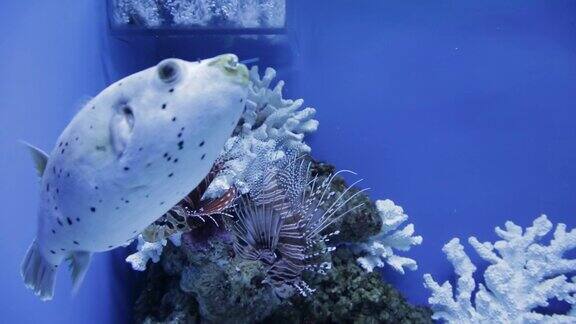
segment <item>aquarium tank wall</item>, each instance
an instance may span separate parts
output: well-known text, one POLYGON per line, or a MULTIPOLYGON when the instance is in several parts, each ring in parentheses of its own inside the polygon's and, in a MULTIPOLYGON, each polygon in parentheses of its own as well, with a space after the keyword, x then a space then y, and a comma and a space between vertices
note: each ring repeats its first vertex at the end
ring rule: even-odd
POLYGON ((469 323, 473 322, 566 323, 576 322, 576 130, 573 125, 576 96, 576 4, 572 1, 409 1, 197 0, 19 1, 7 0, 0 2, 0 55, 5 78, 0 82, 0 190, 1 208, 0 323, 139 323, 244 322, 469 323))

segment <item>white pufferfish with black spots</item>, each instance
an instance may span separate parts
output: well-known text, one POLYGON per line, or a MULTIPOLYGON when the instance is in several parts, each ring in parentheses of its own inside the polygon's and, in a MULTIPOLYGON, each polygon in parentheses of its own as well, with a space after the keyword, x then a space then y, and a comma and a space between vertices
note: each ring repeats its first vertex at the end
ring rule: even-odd
POLYGON ((211 168, 219 153, 240 119, 248 92, 249 80, 248 69, 231 53, 196 62, 189 62, 177 59, 166 59, 155 66, 129 76, 109 86, 82 108, 61 134, 55 147, 49 155, 31 146, 37 169, 41 179, 41 195, 39 204, 37 233, 23 261, 21 271, 25 284, 43 300, 52 300, 57 269, 66 259, 70 260, 74 291, 79 287, 89 265, 92 253, 108 251, 127 244, 140 232, 175 205, 202 181, 211 168))

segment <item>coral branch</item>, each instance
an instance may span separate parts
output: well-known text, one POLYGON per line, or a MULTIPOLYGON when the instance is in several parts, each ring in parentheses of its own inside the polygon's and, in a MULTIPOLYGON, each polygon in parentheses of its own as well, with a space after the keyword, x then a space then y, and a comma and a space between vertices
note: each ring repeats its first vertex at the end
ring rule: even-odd
POLYGON ((443 250, 454 267, 459 279, 455 294, 449 281, 440 285, 428 274, 424 275, 424 285, 433 292, 429 300, 434 312, 433 319, 442 319, 451 323, 564 323, 575 322, 576 286, 575 278, 569 280, 566 274, 576 271, 576 260, 564 258, 564 254, 576 247, 576 228, 567 233, 565 224, 558 224, 549 245, 544 245, 537 243, 550 232, 553 226, 546 216, 542 215, 534 221, 532 226, 525 230, 511 222, 506 222, 504 230, 498 227, 494 230, 501 239, 493 244, 489 242, 481 243, 473 236, 468 240, 479 256, 490 263, 484 274, 485 285, 479 284, 477 294, 473 294, 476 284, 472 276, 476 269, 465 252, 458 239, 454 239, 444 246, 443 250), (571 312, 565 315, 556 314, 548 315, 536 312, 535 308, 548 306, 551 299, 567 302, 573 306, 571 312))
POLYGON ((367 255, 358 258, 357 261, 366 271, 372 272, 375 267, 382 267, 387 263, 394 269, 403 274, 406 268, 413 270, 417 270, 417 264, 415 260, 408 258, 395 255, 393 250, 408 251, 412 246, 421 244, 424 239, 420 236, 414 236, 414 224, 409 224, 402 229, 398 230, 398 227, 408 219, 401 206, 396 206, 392 200, 377 200, 376 205, 377 209, 382 220, 382 225, 380 233, 370 238, 368 242, 359 244, 356 248, 356 251, 367 255))

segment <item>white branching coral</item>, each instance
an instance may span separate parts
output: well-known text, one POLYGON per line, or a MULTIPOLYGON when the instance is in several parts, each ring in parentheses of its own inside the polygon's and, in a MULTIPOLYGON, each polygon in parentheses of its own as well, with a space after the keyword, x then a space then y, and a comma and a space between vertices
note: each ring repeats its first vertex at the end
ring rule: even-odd
POLYGON ((485 285, 479 283, 477 292, 473 275, 476 269, 457 238, 453 239, 442 248, 448 259, 453 265, 458 276, 456 292, 448 281, 440 285, 428 274, 424 275, 425 286, 433 292, 429 300, 434 312, 433 318, 451 323, 576 323, 576 278, 569 279, 567 275, 576 270, 576 260, 564 258, 565 253, 576 248, 576 229, 567 232, 565 224, 558 224, 548 246, 537 243, 554 227, 544 214, 533 222, 532 226, 525 230, 511 222, 506 222, 504 230, 496 226, 496 234, 503 239, 493 243, 487 242, 481 243, 474 237, 469 238, 469 242, 481 258, 491 263, 484 273, 485 285), (536 307, 547 307, 552 298, 572 304, 572 311, 567 314, 557 314, 547 315, 537 312, 536 307))
POLYGON ((387 264, 400 273, 404 274, 406 268, 413 270, 417 270, 417 264, 415 260, 406 257, 402 257, 394 254, 394 250, 405 251, 409 250, 412 246, 421 244, 424 239, 420 236, 414 236, 414 224, 409 224, 398 231, 398 227, 408 219, 401 206, 396 206, 392 200, 376 200, 376 206, 382 221, 382 227, 380 232, 376 235, 370 238, 368 242, 360 244, 355 248, 366 255, 358 258, 357 261, 366 271, 372 272, 375 267, 382 267, 387 264))
MULTIPOLYGON (((147 264, 150 260, 151 261, 156 264, 160 259, 162 252, 168 241, 167 238, 154 243, 146 242, 141 233, 137 239, 137 252, 130 255, 126 258, 126 262, 130 263, 133 269, 137 271, 142 271, 146 270, 147 264)), ((181 243, 181 234, 179 233, 168 238, 174 245, 179 246, 181 243)))
POLYGON ((246 104, 246 109, 233 137, 229 139, 225 145, 223 156, 226 171, 221 173, 213 182, 206 194, 207 197, 217 197, 233 185, 242 193, 247 193, 249 189, 246 183, 246 179, 249 175, 250 166, 256 163, 269 163, 282 158, 287 150, 309 153, 311 148, 303 142, 305 135, 316 131, 319 123, 313 118, 316 112, 314 108, 303 108, 303 99, 294 100, 283 99, 282 94, 284 82, 280 81, 271 89, 271 84, 276 75, 276 71, 271 68, 267 68, 262 78, 259 74, 258 69, 255 65, 250 72, 251 85, 246 104))

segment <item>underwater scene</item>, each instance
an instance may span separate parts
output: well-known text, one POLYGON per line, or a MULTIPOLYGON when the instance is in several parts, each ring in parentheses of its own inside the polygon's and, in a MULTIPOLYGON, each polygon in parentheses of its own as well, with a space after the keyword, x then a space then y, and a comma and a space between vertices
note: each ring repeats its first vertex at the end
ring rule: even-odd
POLYGON ((4 77, 0 84, 0 190, 2 226, 0 230, 0 323, 527 323, 576 323, 576 2, 568 0, 455 1, 449 0, 93 0, 75 1, 6 0, 0 1, 0 56, 4 77))

